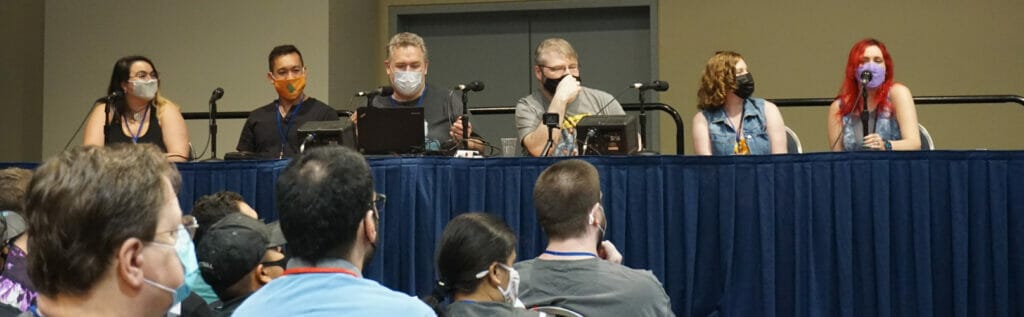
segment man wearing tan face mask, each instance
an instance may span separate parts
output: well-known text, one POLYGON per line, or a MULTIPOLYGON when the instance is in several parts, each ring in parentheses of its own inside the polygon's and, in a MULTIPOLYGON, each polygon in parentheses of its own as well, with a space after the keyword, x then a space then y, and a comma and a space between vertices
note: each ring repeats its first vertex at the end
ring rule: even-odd
POLYGON ((317 99, 307 96, 304 92, 308 73, 299 50, 292 45, 282 45, 274 48, 268 56, 269 71, 266 77, 277 93, 278 99, 251 112, 242 130, 236 150, 240 152, 251 152, 262 158, 278 159, 297 155, 302 141, 298 139, 297 130, 303 123, 310 121, 325 121, 338 120, 337 111, 317 99))

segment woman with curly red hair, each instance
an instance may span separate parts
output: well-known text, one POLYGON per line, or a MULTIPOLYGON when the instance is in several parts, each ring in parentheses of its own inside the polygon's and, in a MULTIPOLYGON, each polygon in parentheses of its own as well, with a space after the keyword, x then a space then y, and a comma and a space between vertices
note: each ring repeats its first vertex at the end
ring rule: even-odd
POLYGON ((700 87, 698 91, 698 107, 701 111, 696 114, 693 120, 693 138, 695 150, 698 155, 749 155, 782 154, 787 152, 785 126, 781 114, 776 105, 763 99, 751 97, 754 90, 754 82, 745 62, 739 54, 731 51, 720 51, 709 59, 703 72, 700 87))
POLYGON ((856 43, 850 51, 843 84, 837 97, 830 107, 827 123, 831 150, 838 151, 873 150, 880 151, 903 150, 917 150, 921 149, 916 108, 910 90, 902 84, 893 81, 894 72, 892 59, 884 44, 876 39, 865 39, 856 43), (862 116, 864 105, 862 89, 866 89, 867 109, 866 116, 862 116), (864 128, 863 119, 867 119, 867 129, 864 128))

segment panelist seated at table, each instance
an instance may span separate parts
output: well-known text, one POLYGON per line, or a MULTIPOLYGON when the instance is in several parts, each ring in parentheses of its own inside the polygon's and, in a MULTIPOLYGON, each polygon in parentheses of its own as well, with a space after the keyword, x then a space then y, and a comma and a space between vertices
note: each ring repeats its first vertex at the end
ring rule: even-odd
POLYGON ((565 125, 567 117, 577 120, 584 115, 624 115, 624 110, 614 97, 606 92, 581 86, 579 62, 577 53, 568 41, 560 38, 551 38, 545 40, 538 45, 534 53, 535 63, 533 70, 540 87, 531 94, 518 100, 515 112, 516 127, 519 139, 526 153, 532 156, 541 156, 549 137, 549 128, 542 122, 543 113, 558 113, 561 124, 552 131, 551 136, 553 143, 549 152, 554 156, 577 155, 576 133, 571 124, 565 125))
POLYGON ((300 151, 301 141, 297 131, 302 124, 311 121, 330 121, 339 119, 336 110, 319 100, 304 94, 308 72, 303 60, 301 52, 293 45, 281 45, 272 49, 268 57, 269 70, 266 77, 277 93, 278 99, 251 112, 244 125, 235 150, 241 152, 252 152, 256 157, 278 159, 297 155, 300 151))
POLYGON ((83 145, 107 145, 117 143, 150 143, 159 147, 170 161, 181 162, 189 160, 189 138, 186 126, 179 106, 159 94, 160 81, 157 69, 151 60, 142 56, 126 56, 115 62, 107 90, 107 96, 117 95, 110 99, 111 104, 107 105, 107 98, 99 99, 91 111, 84 128, 83 145))
MULTIPOLYGON (((390 96, 376 96, 372 103, 375 108, 392 108, 415 107, 422 108, 427 126, 427 130, 424 142, 424 151, 449 151, 455 149, 463 141, 463 124, 461 117, 464 108, 460 93, 425 82, 429 67, 428 51, 424 40, 418 34, 403 32, 392 36, 386 48, 387 55, 383 67, 395 92, 390 96)), ((480 151, 484 149, 483 140, 473 132, 473 124, 468 124, 468 131, 470 136, 470 149, 480 151)), ((353 122, 359 116, 353 115, 353 122)))
POLYGON ((849 54, 845 75, 839 94, 830 106, 827 122, 830 147, 833 151, 846 151, 869 150, 881 151, 902 150, 921 150, 921 145, 916 108, 912 95, 908 87, 894 81, 893 61, 884 44, 876 39, 864 39, 854 45, 849 54), (862 116, 863 108, 862 85, 867 91, 867 133, 865 133, 862 116))
POLYGON ((782 116, 776 105, 763 99, 752 97, 755 87, 753 78, 740 54, 729 51, 719 51, 709 59, 704 69, 698 94, 698 113, 694 116, 692 132, 695 150, 698 155, 713 155, 717 156, 782 154, 787 153, 785 126, 782 116))

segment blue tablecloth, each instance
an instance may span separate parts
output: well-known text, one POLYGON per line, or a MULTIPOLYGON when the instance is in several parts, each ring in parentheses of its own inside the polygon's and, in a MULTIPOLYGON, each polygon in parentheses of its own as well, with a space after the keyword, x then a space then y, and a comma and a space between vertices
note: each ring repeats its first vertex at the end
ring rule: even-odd
MULTIPOLYGON (((607 236, 624 252, 627 266, 652 270, 664 284, 677 315, 704 315, 715 311, 728 316, 777 315, 885 316, 889 315, 1002 316, 1024 314, 1024 190, 1024 152, 944 152, 838 153, 749 157, 586 157, 600 171, 609 226, 607 236)), ((520 260, 537 256, 546 243, 535 219, 531 194, 537 175, 556 159, 502 158, 472 160, 440 158, 370 158, 377 191, 388 194, 378 253, 365 275, 392 288, 423 295, 433 287, 433 249, 445 223, 453 216, 466 211, 487 211, 501 216, 518 233, 520 260)), ((225 189, 239 192, 268 220, 277 218, 273 205, 273 184, 286 161, 178 164, 184 180, 179 198, 186 211, 198 196, 225 189)))

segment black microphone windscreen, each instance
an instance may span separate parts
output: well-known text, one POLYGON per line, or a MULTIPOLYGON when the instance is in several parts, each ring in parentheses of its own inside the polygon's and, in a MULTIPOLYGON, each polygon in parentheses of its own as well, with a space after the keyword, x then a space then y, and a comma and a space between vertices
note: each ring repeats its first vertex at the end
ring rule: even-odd
POLYGON ((474 81, 471 83, 472 89, 472 91, 480 91, 484 90, 485 86, 485 84, 481 81, 474 81))
POLYGON ((378 89, 380 89, 380 95, 385 97, 393 95, 394 91, 394 88, 391 86, 382 86, 378 89))
POLYGON ((860 75, 860 77, 861 81, 866 83, 867 82, 871 81, 873 77, 873 73, 870 71, 864 70, 860 75))
POLYGON ((666 81, 656 80, 652 83, 654 87, 653 89, 657 91, 667 91, 669 88, 669 83, 666 81))

